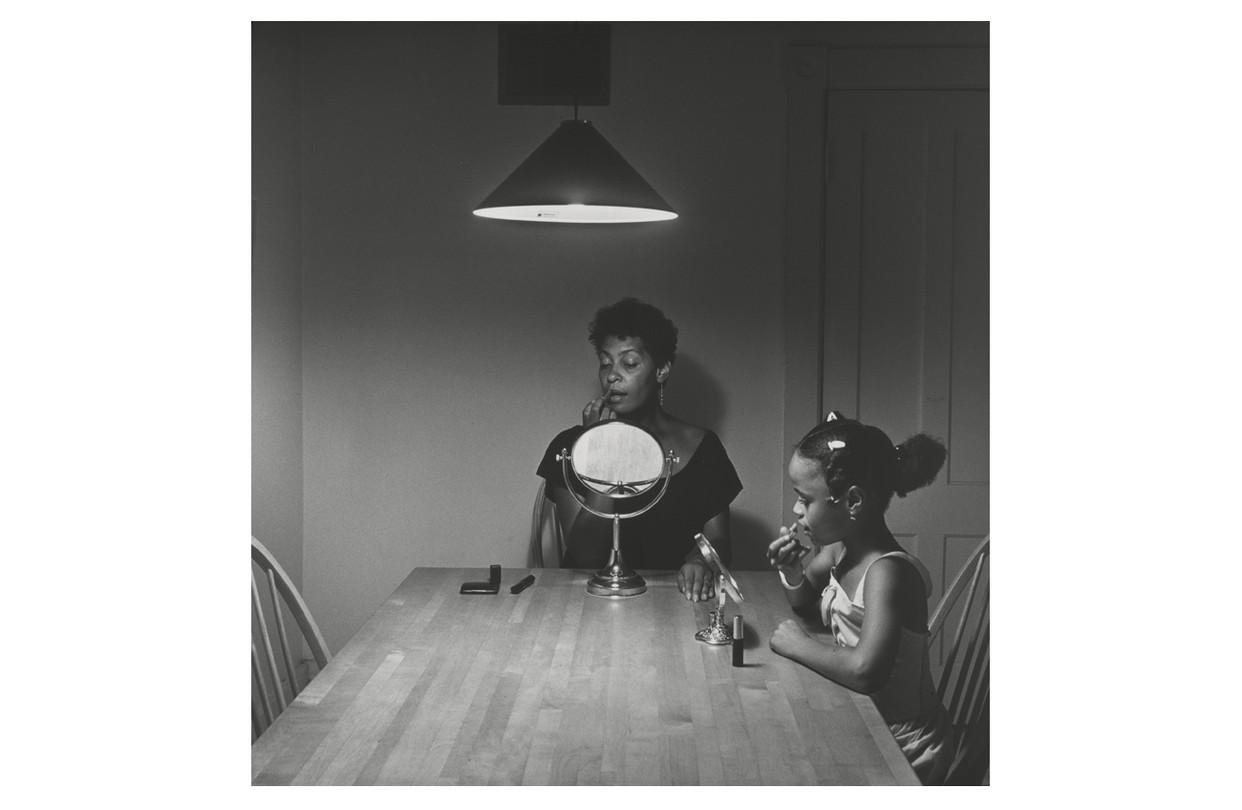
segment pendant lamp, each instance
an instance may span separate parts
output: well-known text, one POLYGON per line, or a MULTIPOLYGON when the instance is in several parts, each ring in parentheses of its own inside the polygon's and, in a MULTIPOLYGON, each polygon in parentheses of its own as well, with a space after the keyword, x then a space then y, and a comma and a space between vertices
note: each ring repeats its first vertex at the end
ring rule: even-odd
POLYGON ((566 120, 472 212, 477 216, 497 219, 573 223, 625 223, 670 220, 679 215, 621 155, 588 120, 566 120))
POLYGON ((501 23, 498 27, 498 99, 501 104, 543 105, 573 103, 573 118, 564 122, 472 211, 483 218, 562 223, 630 223, 676 219, 678 214, 599 132, 590 121, 578 119, 578 104, 607 105, 610 100, 610 26, 605 23, 501 23))

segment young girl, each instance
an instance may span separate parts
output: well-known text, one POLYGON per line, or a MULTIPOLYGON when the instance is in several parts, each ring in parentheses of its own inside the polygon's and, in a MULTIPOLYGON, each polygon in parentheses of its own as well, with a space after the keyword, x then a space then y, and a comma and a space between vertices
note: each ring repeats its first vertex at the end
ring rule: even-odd
POLYGON ((778 569, 790 602, 797 612, 818 613, 836 644, 809 635, 795 618, 780 623, 769 642, 772 649, 847 687, 870 694, 923 784, 940 783, 949 767, 951 728, 947 714, 936 696, 930 675, 927 642, 927 602, 932 583, 924 566, 899 546, 886 524, 884 514, 894 492, 901 496, 932 481, 944 462, 946 448, 939 442, 920 433, 895 447, 881 430, 833 413, 799 442, 787 468, 797 499, 792 511, 799 519, 768 546, 768 561, 778 569), (803 548, 794 537, 799 529, 807 533, 813 549, 803 565, 803 548))

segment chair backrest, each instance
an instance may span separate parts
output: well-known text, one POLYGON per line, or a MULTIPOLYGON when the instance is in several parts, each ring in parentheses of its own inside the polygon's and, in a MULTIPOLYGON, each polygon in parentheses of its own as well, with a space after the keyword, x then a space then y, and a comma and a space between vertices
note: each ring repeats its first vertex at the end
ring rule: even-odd
POLYGON ((252 536, 252 674, 253 678, 252 721, 255 740, 267 728, 301 690, 297 677, 303 643, 308 648, 318 669, 323 669, 330 657, 328 647, 300 594, 291 579, 268 549, 252 536), (290 639, 284 618, 286 612, 293 616, 302 637, 290 639), (274 654, 269 624, 269 611, 277 631, 277 642, 282 655, 279 663, 274 654), (261 589, 254 569, 259 568, 265 585, 261 589))
POLYGON ((985 537, 972 553, 963 568, 946 590, 929 623, 931 644, 943 639, 946 645, 944 663, 937 692, 948 712, 956 734, 954 761, 947 780, 948 784, 981 784, 988 774, 989 678, 989 596, 990 590, 989 537, 985 537))
POLYGON ((554 502, 546 497, 546 482, 541 477, 534 503, 532 513, 528 560, 529 566, 534 568, 559 567, 563 549, 562 536, 554 502))

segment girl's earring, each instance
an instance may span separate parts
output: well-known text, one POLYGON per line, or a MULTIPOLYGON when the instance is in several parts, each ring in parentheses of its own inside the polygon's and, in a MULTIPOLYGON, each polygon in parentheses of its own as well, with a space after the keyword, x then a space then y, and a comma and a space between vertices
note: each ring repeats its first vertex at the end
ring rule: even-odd
POLYGON ((659 403, 662 408, 664 404, 664 383, 662 382, 658 386, 659 403))

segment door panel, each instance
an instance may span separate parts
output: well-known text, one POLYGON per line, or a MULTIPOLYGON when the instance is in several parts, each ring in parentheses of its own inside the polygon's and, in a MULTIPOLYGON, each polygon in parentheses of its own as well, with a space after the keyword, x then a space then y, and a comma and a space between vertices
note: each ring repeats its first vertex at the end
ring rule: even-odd
MULTIPOLYGON (((813 351, 788 343, 789 374, 820 379, 820 406, 881 426, 896 443, 921 430, 943 440, 949 450, 946 465, 933 485, 892 502, 888 524, 904 545, 926 563, 935 581, 933 607, 978 540, 988 532, 989 433, 988 428, 988 109, 986 48, 947 56, 938 49, 849 50, 848 54, 810 46, 791 47, 789 161, 824 166, 818 201, 804 181, 790 185, 790 210, 818 205, 822 215, 815 245, 807 227, 787 233, 788 268, 798 268, 798 284, 805 289, 812 256, 820 255, 820 343, 813 351), (808 129, 819 125, 821 153, 810 153, 808 129)), ((806 418, 807 406, 786 404, 786 417, 806 418)), ((800 435, 809 426, 786 423, 786 433, 800 435)), ((790 378, 787 391, 799 390, 790 378)))
POLYGON ((947 476, 948 483, 988 483, 988 447, 989 402, 988 381, 989 350, 988 173, 988 140, 985 120, 972 128, 958 130, 955 145, 954 255, 951 271, 954 294, 952 309, 952 407, 949 428, 953 449, 947 476))
POLYGON ((829 91, 827 97, 828 172, 825 197, 824 404, 883 428, 896 443, 921 430, 943 440, 949 452, 945 468, 931 486, 894 501, 888 519, 894 533, 917 535, 917 552, 935 575, 937 599, 978 537, 988 532, 988 399, 987 100, 985 91, 829 91))

